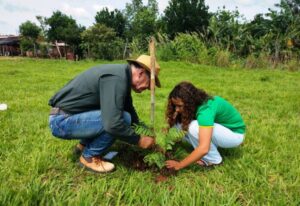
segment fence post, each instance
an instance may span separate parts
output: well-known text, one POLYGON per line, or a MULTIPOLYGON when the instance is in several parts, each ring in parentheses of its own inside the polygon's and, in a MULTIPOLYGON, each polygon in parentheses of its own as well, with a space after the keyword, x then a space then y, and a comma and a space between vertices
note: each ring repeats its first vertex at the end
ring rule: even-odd
POLYGON ((151 121, 151 125, 154 130, 154 121, 155 103, 155 38, 153 37, 151 37, 149 45, 150 50, 151 66, 151 80, 150 84, 151 94, 151 118, 150 116, 151 121))

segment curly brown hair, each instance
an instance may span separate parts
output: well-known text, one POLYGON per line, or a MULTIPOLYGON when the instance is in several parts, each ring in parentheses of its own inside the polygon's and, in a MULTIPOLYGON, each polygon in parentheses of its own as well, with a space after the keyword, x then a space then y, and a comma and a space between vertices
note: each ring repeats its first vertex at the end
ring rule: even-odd
POLYGON ((170 128, 174 126, 177 122, 182 124, 182 129, 186 131, 188 130, 188 126, 193 119, 195 119, 195 113, 198 106, 201 105, 207 101, 207 100, 212 98, 211 96, 207 94, 204 90, 196 88, 192 83, 184 81, 176 85, 170 93, 168 99, 168 101, 166 113, 166 118, 170 128), (181 99, 184 104, 183 112, 181 114, 177 114, 175 105, 172 102, 172 98, 175 99, 181 99))

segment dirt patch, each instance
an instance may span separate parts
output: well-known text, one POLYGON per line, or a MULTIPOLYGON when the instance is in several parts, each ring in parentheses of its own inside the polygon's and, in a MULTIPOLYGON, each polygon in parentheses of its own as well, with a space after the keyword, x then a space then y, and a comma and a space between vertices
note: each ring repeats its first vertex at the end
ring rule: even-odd
POLYGON ((158 183, 164 182, 168 180, 169 178, 169 177, 173 176, 177 174, 176 170, 172 169, 169 169, 165 167, 163 167, 159 172, 160 174, 155 177, 155 182, 158 183))
POLYGON ((128 147, 122 146, 122 147, 118 149, 119 155, 118 153, 118 158, 121 163, 122 164, 127 167, 130 168, 135 169, 133 170, 143 171, 151 169, 143 160, 145 155, 140 152, 133 149, 134 148, 128 147))
MULTIPOLYGON (((177 171, 173 169, 169 169, 165 167, 164 167, 160 170, 157 168, 152 166, 152 167, 148 166, 144 161, 144 156, 145 158, 146 153, 134 149, 134 148, 126 146, 123 146, 118 149, 119 154, 118 155, 118 159, 120 163, 129 168, 139 171, 143 172, 146 171, 151 171, 155 176, 154 181, 157 183, 163 182, 167 181, 170 176, 172 176, 176 175, 177 171)), ((173 154, 172 156, 171 152, 168 152, 165 154, 167 159, 173 159, 173 154)))

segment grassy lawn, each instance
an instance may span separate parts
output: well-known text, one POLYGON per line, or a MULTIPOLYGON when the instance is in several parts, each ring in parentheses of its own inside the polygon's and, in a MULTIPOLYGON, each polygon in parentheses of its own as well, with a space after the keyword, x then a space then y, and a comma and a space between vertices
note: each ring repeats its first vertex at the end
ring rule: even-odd
MULTIPOLYGON (((0 205, 132 205, 300 205, 300 72, 292 72, 276 70, 253 70, 220 68, 176 62, 160 62, 162 68, 160 77, 163 88, 156 90, 156 123, 157 128, 164 124, 164 115, 167 96, 175 84, 183 80, 188 80, 212 94, 222 96, 231 102, 241 113, 247 125, 246 142, 239 148, 220 151, 224 158, 224 165, 208 171, 194 165, 181 171, 167 181, 158 184, 153 181, 155 176, 151 171, 140 172, 126 166, 117 158, 113 160, 117 167, 116 172, 109 174, 94 174, 80 168, 70 150, 77 141, 63 141, 52 137, 48 127, 49 98, 69 80, 86 69, 94 65, 104 63, 88 61, 76 62, 49 60, 19 59, 0 59, 0 102, 8 103, 8 111, 0 111, 0 183, 0 205)), ((146 123, 150 123, 150 91, 140 94, 133 94, 134 103, 139 115, 146 123)))

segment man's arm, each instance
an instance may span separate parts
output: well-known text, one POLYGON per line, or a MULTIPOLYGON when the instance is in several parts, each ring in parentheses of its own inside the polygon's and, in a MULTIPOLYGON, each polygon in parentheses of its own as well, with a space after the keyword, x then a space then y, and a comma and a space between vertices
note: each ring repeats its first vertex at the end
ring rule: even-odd
POLYGON ((137 135, 131 127, 125 123, 123 116, 126 95, 127 93, 127 88, 125 80, 117 76, 113 75, 108 75, 101 78, 99 86, 100 94, 100 101, 104 130, 110 134, 117 137, 125 138, 130 143, 134 144, 138 144, 140 137, 141 136, 137 135))
POLYGON ((129 112, 130 113, 132 122, 130 123, 134 124, 138 124, 139 122, 139 118, 133 105, 132 97, 130 93, 131 92, 127 92, 129 93, 126 100, 125 105, 125 111, 129 112))

